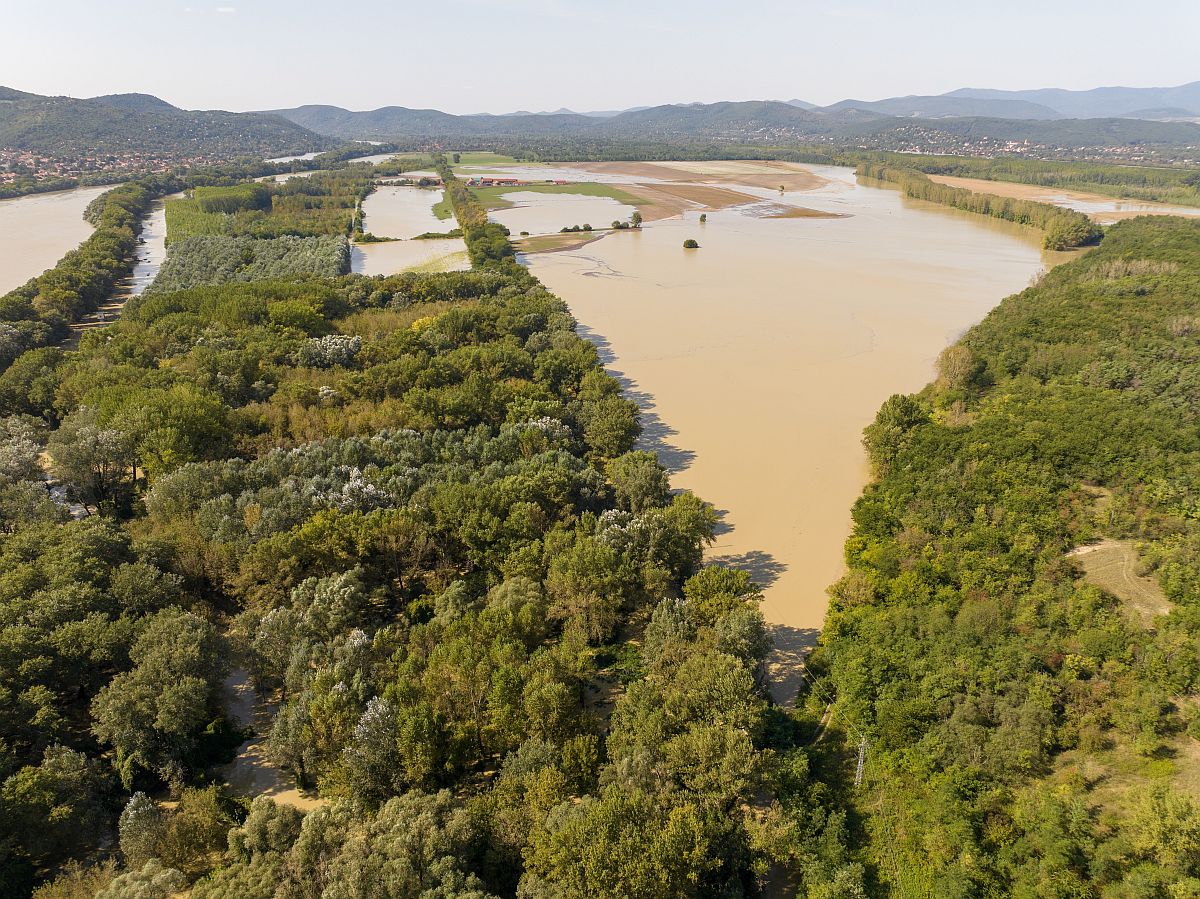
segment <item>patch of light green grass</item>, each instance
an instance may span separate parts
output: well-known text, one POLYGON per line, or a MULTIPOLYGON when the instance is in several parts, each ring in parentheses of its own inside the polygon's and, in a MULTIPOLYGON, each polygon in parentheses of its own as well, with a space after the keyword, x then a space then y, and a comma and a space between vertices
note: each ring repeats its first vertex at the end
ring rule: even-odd
POLYGON ((432 213, 440 220, 447 220, 453 218, 453 208, 447 193, 443 191, 442 199, 432 206, 432 213))
POLYGON ((578 195, 610 198, 627 205, 634 206, 643 205, 646 201, 611 184, 585 182, 560 185, 554 184, 505 185, 493 187, 471 188, 486 209, 504 209, 514 204, 503 195, 518 192, 578 195))

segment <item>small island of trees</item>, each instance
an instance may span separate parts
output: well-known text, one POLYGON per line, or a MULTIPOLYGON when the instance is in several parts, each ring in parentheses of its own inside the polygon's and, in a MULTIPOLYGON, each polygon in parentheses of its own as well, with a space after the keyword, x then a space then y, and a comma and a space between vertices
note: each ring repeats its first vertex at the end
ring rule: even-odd
POLYGON ((696 249, 700 247, 699 243, 694 239, 689 238, 683 242, 683 249, 696 249))

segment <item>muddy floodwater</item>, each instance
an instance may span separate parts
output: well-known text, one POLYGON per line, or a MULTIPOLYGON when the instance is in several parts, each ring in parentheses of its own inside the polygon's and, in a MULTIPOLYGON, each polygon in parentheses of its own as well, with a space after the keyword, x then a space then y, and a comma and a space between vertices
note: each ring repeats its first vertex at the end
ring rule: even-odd
POLYGON ((627 221, 636 208, 608 197, 573 194, 550 194, 519 190, 504 194, 504 199, 512 203, 513 207, 491 210, 489 218, 506 226, 514 236, 526 231, 533 236, 557 233, 563 228, 590 224, 594 228, 608 228, 613 221, 627 221))
POLYGON ((55 265, 60 258, 91 235, 93 227, 81 217, 87 205, 99 195, 114 188, 110 185, 47 193, 0 201, 0 235, 3 239, 3 250, 0 254, 0 294, 8 292, 55 265))
POLYGON ((461 239, 412 240, 418 235, 425 233, 445 233, 457 227, 453 219, 439 220, 431 209, 442 197, 442 191, 406 186, 382 185, 370 194, 363 203, 363 230, 381 238, 398 238, 387 242, 356 244, 352 246, 352 268, 354 272, 369 275, 387 275, 410 269, 441 271, 464 269, 468 267, 465 245, 461 239))
POLYGON ((772 204, 793 204, 844 215, 839 218, 763 219, 760 204, 709 212, 703 225, 695 212, 646 225, 640 232, 616 232, 577 250, 533 255, 526 260, 535 274, 569 305, 583 329, 644 409, 645 443, 672 469, 674 486, 693 490, 721 511, 721 531, 709 558, 746 567, 766 589, 764 613, 776 629, 778 666, 814 640, 826 612, 826 588, 843 573, 843 544, 851 528, 850 510, 869 476, 860 434, 889 394, 918 390, 930 380, 939 352, 1000 301, 1065 256, 1042 253, 1039 232, 902 198, 896 191, 857 185, 849 169, 813 166, 824 186, 785 194, 730 182, 772 204), (682 249, 687 238, 698 240, 700 250, 682 249))
POLYGON ((129 295, 139 295, 153 282, 166 258, 166 221, 165 208, 168 201, 186 196, 181 192, 154 201, 149 212, 143 220, 134 265, 127 291, 129 295))

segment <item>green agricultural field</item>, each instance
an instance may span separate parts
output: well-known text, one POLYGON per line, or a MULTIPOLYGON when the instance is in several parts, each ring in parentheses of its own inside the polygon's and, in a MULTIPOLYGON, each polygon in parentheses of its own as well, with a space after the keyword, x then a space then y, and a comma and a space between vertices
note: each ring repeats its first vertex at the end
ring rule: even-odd
POLYGON ((169 245, 196 236, 246 236, 263 239, 292 236, 350 235, 359 222, 358 206, 371 189, 371 177, 365 167, 351 167, 329 172, 317 172, 306 178, 294 178, 280 183, 262 182, 224 187, 196 187, 187 198, 171 200, 165 205, 169 245))
POLYGON ((525 192, 580 195, 598 197, 607 197, 628 205, 635 206, 643 205, 647 202, 642 198, 609 184, 585 182, 569 184, 529 184, 531 185, 471 188, 483 206, 488 209, 499 209, 511 207, 513 203, 505 198, 506 193, 525 192))
POLYGON ((480 151, 478 152, 463 152, 458 154, 459 159, 455 166, 485 166, 490 165, 513 164, 518 162, 517 158, 488 151, 480 151))

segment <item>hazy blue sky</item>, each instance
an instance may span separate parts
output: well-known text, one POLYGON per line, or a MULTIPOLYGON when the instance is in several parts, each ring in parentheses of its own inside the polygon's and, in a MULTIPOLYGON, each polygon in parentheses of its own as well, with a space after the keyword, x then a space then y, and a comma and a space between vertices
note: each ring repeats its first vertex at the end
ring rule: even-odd
POLYGON ((1170 85, 1200 79, 1200 1, 1191 0, 1134 3, 1122 0, 834 0, 826 2, 759 0, 358 0, 311 3, 270 0, 56 0, 36 3, 0 0, 0 84, 40 93, 80 96, 132 91, 150 92, 186 108, 260 109, 321 102, 362 110, 390 104, 463 112, 615 108, 672 102, 800 98, 823 104, 840 99, 938 93, 964 86, 1007 88, 1170 85))

